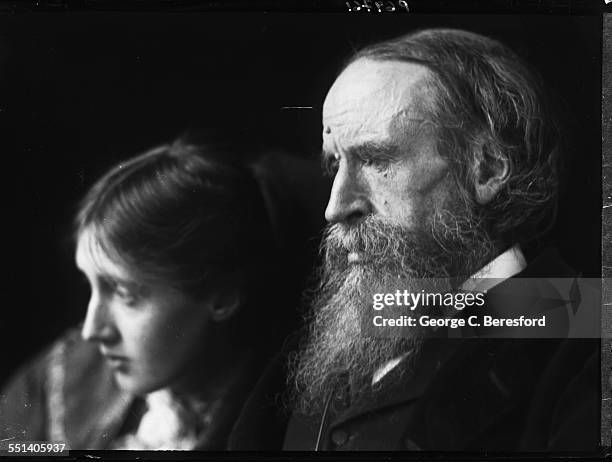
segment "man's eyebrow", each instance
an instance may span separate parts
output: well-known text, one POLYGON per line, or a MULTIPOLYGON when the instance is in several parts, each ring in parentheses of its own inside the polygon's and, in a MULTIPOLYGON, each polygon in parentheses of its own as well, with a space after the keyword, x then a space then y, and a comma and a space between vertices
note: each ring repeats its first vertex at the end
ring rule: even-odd
MULTIPOLYGON (((400 150, 396 144, 392 142, 366 142, 347 148, 347 154, 360 158, 371 158, 375 157, 383 159, 392 159, 398 156, 400 150)), ((335 157, 336 153, 322 148, 321 157, 324 159, 332 157, 335 157)))
POLYGON ((349 154, 358 158, 365 158, 367 159, 376 158, 384 160, 391 160, 398 156, 400 150, 396 144, 392 142, 366 142, 353 146, 347 150, 349 154))

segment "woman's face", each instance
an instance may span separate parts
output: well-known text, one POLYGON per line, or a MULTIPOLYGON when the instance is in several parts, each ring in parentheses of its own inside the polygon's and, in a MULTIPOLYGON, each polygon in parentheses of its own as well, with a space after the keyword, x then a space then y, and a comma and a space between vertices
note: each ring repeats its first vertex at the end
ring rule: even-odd
POLYGON ((91 294, 81 336, 88 341, 95 342, 114 373, 118 385, 123 389, 135 394, 143 394, 172 385, 189 372, 201 351, 206 329, 211 321, 209 313, 204 304, 176 290, 162 284, 145 284, 136 272, 109 259, 97 242, 91 231, 85 230, 79 237, 76 254, 76 264, 87 278, 91 288, 91 294))

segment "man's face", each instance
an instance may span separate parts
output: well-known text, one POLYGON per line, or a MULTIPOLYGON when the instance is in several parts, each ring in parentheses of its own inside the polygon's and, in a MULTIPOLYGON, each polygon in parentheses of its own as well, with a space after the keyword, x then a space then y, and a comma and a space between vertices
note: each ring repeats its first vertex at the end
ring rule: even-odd
POLYGON ((424 108, 433 103, 432 90, 426 85, 430 72, 426 67, 411 63, 359 59, 346 68, 331 87, 323 106, 323 150, 325 158, 336 172, 325 216, 330 223, 348 223, 368 215, 374 215, 411 230, 423 225, 431 215, 446 199, 448 191, 448 163, 437 153, 435 128, 426 118, 424 108))
POLYGON ((82 332, 83 339, 98 344, 101 353, 113 371, 117 384, 123 389, 135 394, 143 394, 162 388, 175 385, 188 374, 199 357, 209 323, 209 312, 202 304, 184 294, 162 284, 146 284, 136 271, 110 259, 101 248, 91 231, 86 230, 79 237, 76 254, 76 264, 87 278, 92 291, 82 332))

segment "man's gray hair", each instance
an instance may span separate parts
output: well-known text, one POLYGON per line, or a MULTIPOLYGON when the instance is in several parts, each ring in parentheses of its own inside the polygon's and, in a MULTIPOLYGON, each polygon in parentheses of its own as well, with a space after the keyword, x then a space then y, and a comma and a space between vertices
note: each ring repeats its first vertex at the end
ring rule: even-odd
POLYGON ((429 83, 434 89, 436 102, 427 115, 439 130, 438 150, 454 167, 454 174, 464 200, 469 201, 485 222, 488 231, 495 238, 510 242, 526 242, 550 229, 556 216, 560 171, 561 132, 544 92, 540 79, 528 68, 516 54, 498 41, 467 31, 448 29, 427 29, 369 46, 356 53, 348 63, 363 58, 379 61, 401 61, 421 64, 433 71, 433 77, 429 83), (490 202, 484 205, 476 204, 474 193, 476 156, 482 158, 485 173, 501 160, 507 162, 509 173, 502 188, 490 202))

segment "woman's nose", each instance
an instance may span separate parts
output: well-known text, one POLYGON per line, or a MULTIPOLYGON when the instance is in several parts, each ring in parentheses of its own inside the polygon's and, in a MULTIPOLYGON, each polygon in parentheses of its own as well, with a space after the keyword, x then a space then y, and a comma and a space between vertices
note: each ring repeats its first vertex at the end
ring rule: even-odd
POLYGON ((82 338, 87 341, 108 343, 114 340, 117 332, 107 302, 97 294, 92 294, 88 305, 86 317, 82 327, 81 334, 82 338))

